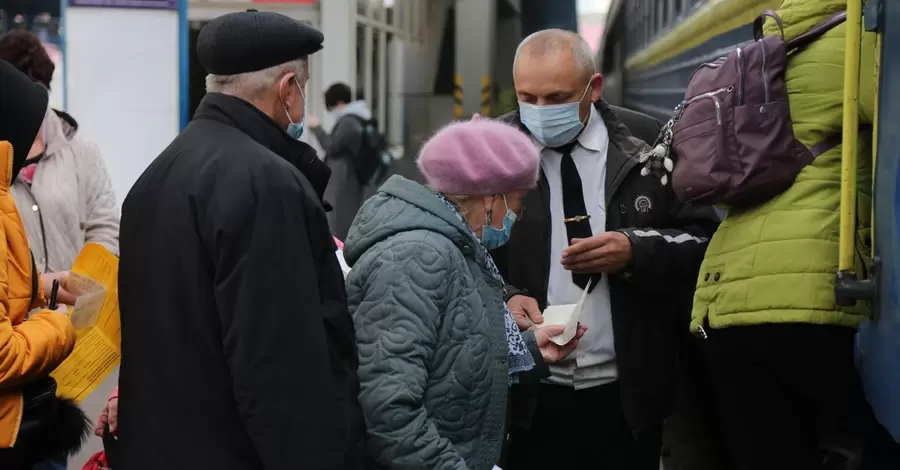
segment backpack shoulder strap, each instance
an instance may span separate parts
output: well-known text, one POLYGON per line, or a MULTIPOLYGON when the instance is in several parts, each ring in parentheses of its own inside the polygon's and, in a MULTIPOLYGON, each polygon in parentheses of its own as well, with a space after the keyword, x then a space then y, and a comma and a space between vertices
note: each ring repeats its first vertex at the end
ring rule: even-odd
MULTIPOLYGON (((816 158, 822 154, 842 144, 843 137, 842 132, 836 132, 828 136, 824 139, 813 146, 810 150, 811 154, 816 158)), ((868 124, 860 124, 858 130, 860 133, 865 132, 872 132, 872 126, 868 124)))
POLYGON ((846 21, 847 17, 846 11, 841 11, 820 22, 811 28, 806 32, 792 39, 786 43, 786 50, 789 52, 806 46, 820 37, 835 27, 846 21))

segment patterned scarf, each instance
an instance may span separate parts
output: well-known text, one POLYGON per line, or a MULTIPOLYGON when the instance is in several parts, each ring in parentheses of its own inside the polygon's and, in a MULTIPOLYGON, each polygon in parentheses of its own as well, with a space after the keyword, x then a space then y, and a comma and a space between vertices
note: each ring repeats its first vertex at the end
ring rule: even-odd
MULTIPOLYGON (((530 370, 536 365, 524 341, 520 331, 505 301, 503 305, 506 335, 508 346, 508 368, 513 384, 519 380, 514 374, 530 370)), ((489 252, 481 243, 476 243, 477 249, 481 250, 485 258, 487 267, 492 275, 502 285, 506 285, 499 271, 489 252)), ((435 193, 437 197, 444 202, 468 229, 472 235, 477 241, 477 237, 455 205, 443 195, 435 193)), ((506 296, 506 291, 504 286, 504 299, 506 296)))

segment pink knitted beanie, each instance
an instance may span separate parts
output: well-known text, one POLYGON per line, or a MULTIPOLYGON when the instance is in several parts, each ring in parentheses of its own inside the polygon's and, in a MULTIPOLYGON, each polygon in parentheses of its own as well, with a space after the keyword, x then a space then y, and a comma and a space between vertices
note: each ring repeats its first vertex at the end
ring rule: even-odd
POLYGON ((534 188, 537 182, 539 167, 539 151, 527 136, 515 128, 499 122, 485 119, 476 119, 469 121, 457 122, 444 127, 423 146, 417 162, 418 167, 432 190, 445 194, 475 196, 502 194, 534 188))

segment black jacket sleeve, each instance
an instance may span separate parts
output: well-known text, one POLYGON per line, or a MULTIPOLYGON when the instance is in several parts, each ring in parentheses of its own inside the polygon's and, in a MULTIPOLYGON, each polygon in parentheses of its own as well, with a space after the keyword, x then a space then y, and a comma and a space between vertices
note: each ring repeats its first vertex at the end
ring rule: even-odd
POLYGON ((320 296, 317 263, 310 247, 309 220, 315 207, 295 174, 278 165, 250 169, 251 184, 221 184, 209 218, 215 226, 212 251, 215 275, 215 296, 219 314, 224 356, 231 373, 235 403, 248 435, 253 443, 263 469, 334 469, 343 467, 344 431, 340 429, 342 409, 330 364, 320 296))
POLYGON ((654 289, 666 288, 679 289, 687 283, 693 286, 710 239, 718 226, 720 219, 712 207, 695 206, 677 201, 669 186, 666 189, 673 201, 668 214, 669 222, 664 228, 627 228, 620 231, 629 238, 632 248, 632 265, 620 275, 627 280, 654 289))
MULTIPOLYGON (((679 202, 669 184, 663 190, 667 199, 671 201, 667 215, 668 223, 658 228, 628 228, 620 231, 626 234, 631 242, 633 258, 631 267, 621 274, 624 279, 656 289, 669 287, 673 289, 683 288, 686 283, 694 287, 698 271, 710 239, 718 226, 720 219, 712 207, 691 205, 679 202)), ((661 128, 660 122, 649 116, 626 109, 614 107, 616 114, 634 136, 651 145, 655 142, 661 128)))

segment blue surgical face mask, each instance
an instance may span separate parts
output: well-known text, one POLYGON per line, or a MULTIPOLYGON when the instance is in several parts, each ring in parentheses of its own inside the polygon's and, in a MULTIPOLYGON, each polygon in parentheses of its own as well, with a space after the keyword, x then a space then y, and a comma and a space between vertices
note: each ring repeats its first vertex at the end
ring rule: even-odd
POLYGON ((291 117, 287 106, 282 103, 290 123, 286 131, 291 138, 299 140, 302 136, 305 130, 306 108, 306 101, 303 89, 294 76, 293 81, 298 87, 304 102, 304 111, 302 120, 298 123, 294 123, 291 117))
POLYGON ((590 88, 590 82, 580 99, 574 102, 554 105, 539 106, 523 102, 519 102, 520 117, 521 121, 536 140, 548 147, 557 147, 567 144, 577 137, 584 126, 579 114, 579 106, 590 88))
POLYGON ((493 250, 502 246, 508 242, 510 238, 513 225, 517 219, 516 213, 509 209, 505 194, 504 197, 504 202, 507 208, 503 221, 501 230, 490 226, 490 217, 486 217, 486 222, 482 230, 481 243, 489 250, 493 250))

